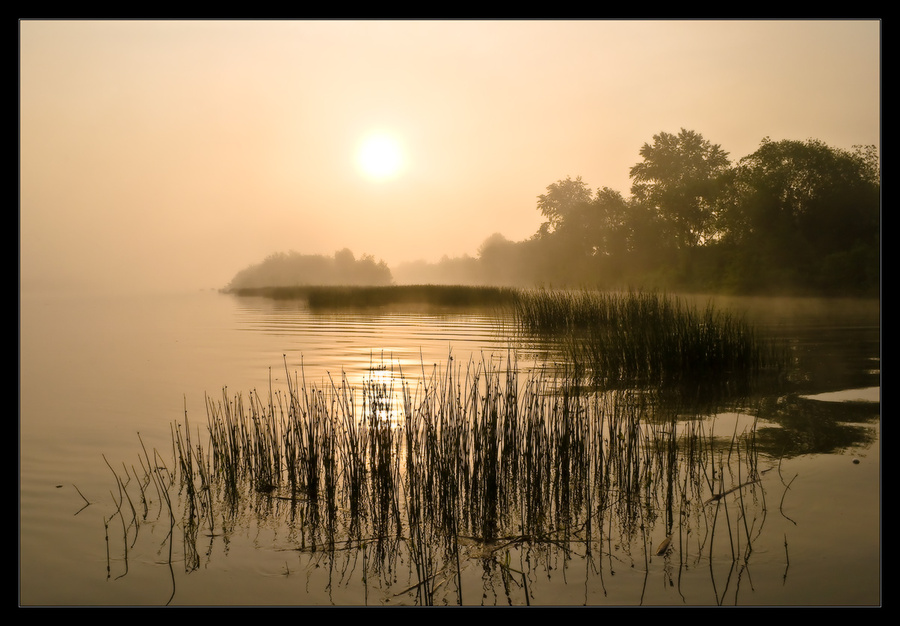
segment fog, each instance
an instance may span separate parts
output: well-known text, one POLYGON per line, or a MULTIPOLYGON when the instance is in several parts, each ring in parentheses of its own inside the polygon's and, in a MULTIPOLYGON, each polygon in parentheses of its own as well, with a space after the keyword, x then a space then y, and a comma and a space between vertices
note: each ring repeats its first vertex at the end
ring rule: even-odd
POLYGON ((640 160, 639 149, 659 131, 695 130, 737 159, 753 152, 763 139, 818 139, 845 150, 862 143, 880 146, 880 21, 209 21, 25 21, 20 21, 20 288, 101 291, 222 288, 241 270, 279 252, 332 256, 344 248, 412 275, 417 263, 478 256, 480 246, 494 233, 514 242, 533 236, 543 219, 535 207, 546 186, 568 176, 581 176, 591 187, 630 192, 629 168, 640 160), (373 132, 388 140, 379 151, 362 147, 373 132))

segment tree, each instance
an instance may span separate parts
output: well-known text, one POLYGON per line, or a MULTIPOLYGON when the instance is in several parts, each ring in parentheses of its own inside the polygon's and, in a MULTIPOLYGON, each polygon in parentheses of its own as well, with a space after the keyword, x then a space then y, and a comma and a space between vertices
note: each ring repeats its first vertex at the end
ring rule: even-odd
POLYGON ((718 236, 716 225, 716 210, 720 176, 730 168, 729 156, 719 145, 710 143, 699 134, 682 128, 678 136, 663 132, 653 137, 653 144, 644 144, 639 153, 645 159, 631 168, 630 175, 633 180, 632 192, 633 198, 658 214, 670 238, 682 249, 692 249, 718 236))
POLYGON ((592 191, 582 180, 580 176, 573 180, 569 177, 547 186, 547 193, 538 196, 537 208, 547 219, 547 223, 542 227, 541 232, 548 233, 558 228, 572 213, 581 204, 590 202, 592 198, 592 191))
POLYGON ((515 284, 521 280, 520 274, 523 269, 519 267, 517 249, 517 244, 509 240, 500 233, 494 233, 486 239, 479 248, 478 257, 481 270, 481 279, 485 284, 498 285, 508 285, 515 284))
POLYGON ((263 262, 248 267, 238 272, 226 288, 231 290, 249 288, 312 285, 356 284, 363 285, 388 285, 393 281, 390 269, 384 261, 376 261, 373 256, 364 254, 357 260, 351 250, 344 248, 332 256, 300 254, 294 251, 287 253, 280 252, 269 255, 263 262))
POLYGON ((603 256, 622 257, 627 253, 633 251, 636 243, 635 236, 635 225, 628 201, 620 193, 608 187, 603 187, 597 191, 593 204, 597 215, 598 229, 597 236, 596 253, 603 256))
POLYGON ((734 171, 731 184, 732 198, 725 215, 727 238, 742 250, 741 257, 744 263, 753 263, 757 276, 765 269, 783 276, 786 283, 825 290, 834 288, 872 291, 876 287, 879 250, 880 176, 877 154, 874 147, 856 147, 853 152, 832 148, 818 140, 796 141, 791 140, 775 141, 765 138, 756 152, 740 160, 734 171))

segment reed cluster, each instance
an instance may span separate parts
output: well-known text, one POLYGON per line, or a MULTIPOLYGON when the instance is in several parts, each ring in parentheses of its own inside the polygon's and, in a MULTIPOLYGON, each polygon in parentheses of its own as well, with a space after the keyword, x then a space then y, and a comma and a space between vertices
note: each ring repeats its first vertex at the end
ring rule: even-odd
MULTIPOLYGON (((205 429, 175 423, 172 430, 175 476, 183 500, 180 525, 185 531, 185 562, 190 572, 198 566, 197 536, 228 534, 251 501, 261 516, 273 515, 273 504, 288 512, 300 551, 327 554, 354 547, 366 555, 365 578, 379 572, 390 579, 392 558, 408 561, 414 583, 408 589, 422 605, 435 602, 442 582, 457 580, 455 601, 465 603, 458 586, 461 573, 470 559, 497 561, 504 576, 516 575, 507 562, 511 551, 560 550, 568 560, 576 552, 587 558, 610 553, 613 536, 617 546, 638 545, 645 561, 654 556, 650 538, 661 523, 668 542, 677 542, 683 563, 711 553, 716 524, 708 515, 726 494, 754 487, 759 475, 753 432, 728 433, 724 439, 706 431, 702 417, 685 417, 683 409, 665 405, 657 395, 634 389, 599 393, 578 382, 576 371, 562 377, 547 371, 520 372, 512 352, 503 363, 487 359, 411 373, 394 371, 388 364, 374 368, 360 389, 343 378, 323 385, 309 384, 295 373, 284 390, 230 396, 224 389, 220 399, 208 399, 205 429), (696 529, 693 548, 686 543, 692 515, 696 529)), ((727 527, 733 559, 742 557, 758 529, 738 529, 732 520, 727 527)), ((742 503, 733 520, 754 519, 742 503)))
POLYGON ((569 360, 587 367, 595 384, 606 386, 626 385, 717 384, 751 384, 764 374, 778 376, 786 363, 784 350, 761 340, 750 325, 732 313, 718 310, 710 304, 703 311, 690 306, 678 298, 657 293, 613 293, 594 291, 569 291, 523 290, 518 293, 513 308, 515 323, 520 332, 530 334, 537 333, 561 337, 569 360))

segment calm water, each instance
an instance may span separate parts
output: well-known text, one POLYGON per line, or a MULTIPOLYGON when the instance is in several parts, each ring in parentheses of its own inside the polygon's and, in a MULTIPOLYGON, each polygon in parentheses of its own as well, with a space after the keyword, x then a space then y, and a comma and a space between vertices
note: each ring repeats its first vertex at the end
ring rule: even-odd
MULTIPOLYGON (((387 589, 361 591, 351 563, 332 559, 311 564, 282 549, 291 542, 275 516, 271 524, 254 519, 226 542, 211 539, 199 570, 172 575, 165 561, 166 525, 143 524, 135 544, 110 555, 104 522, 115 512, 115 479, 107 461, 120 473, 138 462, 142 444, 171 458, 171 424, 187 417, 198 423, 206 422, 205 397, 282 386, 286 371, 319 382, 345 375, 352 384, 361 384, 371 365, 385 362, 413 379, 451 354, 457 362, 486 359, 502 363, 510 346, 499 319, 490 311, 349 313, 313 314, 304 305, 202 292, 187 294, 95 297, 23 294, 21 301, 20 358, 20 603, 24 605, 163 605, 173 596, 171 604, 402 604, 406 598, 387 589)), ((771 471, 761 486, 768 502, 765 530, 754 545, 752 561, 738 573, 698 560, 676 568, 667 558, 622 557, 597 571, 592 564, 553 555, 542 561, 529 601, 534 604, 716 604, 880 604, 880 333, 877 303, 862 311, 845 302, 830 302, 825 314, 813 300, 728 301, 722 305, 742 308, 765 331, 789 340, 798 365, 791 393, 761 404, 759 432, 771 471)), ((524 604, 522 592, 503 587, 503 578, 472 565, 466 573, 467 604, 524 604)), ((548 353, 541 346, 517 353, 520 367, 539 366, 548 353)), ((722 415, 722 429, 734 422, 734 415, 722 415)))

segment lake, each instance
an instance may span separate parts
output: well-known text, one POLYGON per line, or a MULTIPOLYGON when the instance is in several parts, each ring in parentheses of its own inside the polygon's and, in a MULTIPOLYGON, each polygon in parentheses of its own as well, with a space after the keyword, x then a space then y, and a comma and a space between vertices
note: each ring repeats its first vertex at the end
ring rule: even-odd
MULTIPOLYGON (((173 424, 189 420, 193 429, 207 424, 207 400, 286 388, 288 376, 327 388, 337 380, 359 388, 378 371, 387 370, 417 386, 436 368, 475 362, 505 369, 514 353, 518 376, 541 370, 559 358, 551 341, 512 339, 504 316, 491 309, 392 309, 316 312, 301 301, 280 301, 203 291, 195 293, 99 296, 23 293, 20 302, 20 414, 19 419, 20 605, 399 605, 420 603, 421 572, 402 540, 348 550, 309 550, 303 521, 285 501, 261 495, 228 514, 227 532, 211 532, 187 546, 185 527, 172 527, 154 506, 134 529, 126 521, 143 517, 118 515, 123 500, 118 481, 127 476, 133 493, 147 449, 173 465, 173 424)), ((641 517, 639 530, 614 528, 621 518, 602 518, 609 527, 596 546, 574 532, 563 541, 511 541, 505 546, 460 540, 453 574, 428 597, 437 604, 496 605, 877 605, 881 603, 880 303, 847 300, 719 298, 717 305, 744 313, 763 335, 786 342, 793 360, 786 386, 745 406, 723 406, 702 418, 702 432, 735 433, 752 425, 754 462, 762 472, 758 481, 721 496, 723 522, 697 501, 676 525, 641 517), (657 555, 657 546, 669 536, 674 547, 657 555)))

